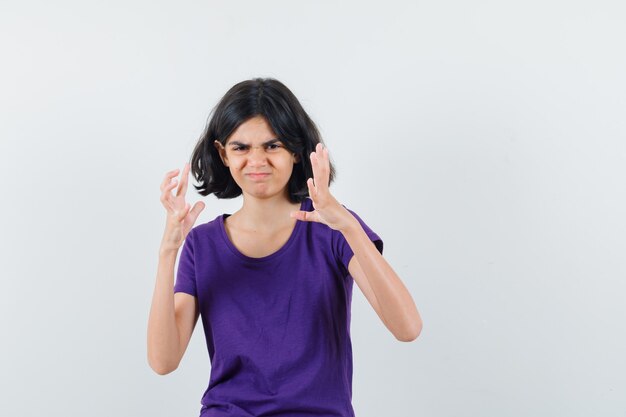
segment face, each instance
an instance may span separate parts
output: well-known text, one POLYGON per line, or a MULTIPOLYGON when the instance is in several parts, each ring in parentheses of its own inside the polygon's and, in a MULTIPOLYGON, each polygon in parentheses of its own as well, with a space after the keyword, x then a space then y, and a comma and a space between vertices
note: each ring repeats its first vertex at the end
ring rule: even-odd
POLYGON ((214 143, 224 164, 228 167, 233 178, 245 194, 253 195, 260 198, 265 198, 280 194, 286 194, 286 186, 293 170, 293 165, 298 162, 299 158, 288 150, 273 131, 264 117, 256 116, 241 124, 231 135, 223 147, 217 139, 214 143))

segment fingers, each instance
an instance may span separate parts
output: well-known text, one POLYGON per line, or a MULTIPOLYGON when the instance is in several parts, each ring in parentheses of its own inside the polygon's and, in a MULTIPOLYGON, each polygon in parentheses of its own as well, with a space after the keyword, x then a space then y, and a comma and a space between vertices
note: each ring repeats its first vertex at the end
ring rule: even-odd
POLYGON ((186 227, 190 229, 196 221, 198 217, 205 207, 205 203, 198 201, 192 207, 190 203, 186 203, 182 211, 176 214, 178 221, 186 225, 186 227))
POLYGON ((315 186, 314 184, 314 180, 310 178, 307 181, 308 191, 309 189, 309 194, 312 199, 316 199, 317 195, 317 191, 315 186))
POLYGON ((188 183, 188 176, 190 168, 190 164, 186 163, 183 169, 181 176, 180 182, 180 186, 177 191, 176 195, 179 196, 183 196, 186 194, 188 183))
MULTIPOLYGON (((179 185, 179 180, 175 178, 178 174, 180 170, 179 169, 175 169, 166 173, 165 177, 160 187, 162 194, 160 199, 163 204, 169 209, 173 209, 170 199, 172 196, 171 192, 175 187, 179 185)), ((186 190, 186 185, 185 176, 189 171, 189 164, 187 163, 183 169, 183 173, 181 175, 181 179, 180 183, 183 185, 178 188, 176 193, 176 197, 183 195, 186 190)))
POLYGON ((319 213, 316 211, 311 212, 303 211, 295 211, 290 213, 290 217, 295 218, 298 220, 302 221, 313 222, 320 222, 319 213))
POLYGON ((189 212, 191 208, 190 204, 189 203, 185 203, 184 209, 180 211, 177 216, 179 221, 181 221, 186 217, 189 212))
POLYGON ((170 200, 171 196, 172 196, 171 192, 173 188, 177 186, 177 182, 174 178, 170 184, 162 186, 162 193, 160 199, 160 200, 167 209, 171 209, 172 208, 172 204, 170 200))
POLYGON ((162 190, 171 183, 171 179, 176 176, 179 170, 177 169, 167 172, 164 180, 161 185, 161 187, 160 189, 162 190))
POLYGON ((328 190, 328 185, 330 173, 330 166, 328 153, 328 149, 324 147, 320 142, 316 146, 316 151, 312 152, 310 156, 314 177, 314 182, 316 190, 319 191, 324 192, 328 190))
POLYGON ((174 170, 168 172, 165 177, 165 178, 160 187, 161 192, 162 191, 161 195, 160 200, 168 209, 170 205, 169 198, 171 195, 171 191, 177 184, 176 178, 172 179, 176 174, 178 170, 174 170))
POLYGON ((184 167, 180 176, 180 181, 176 177, 181 170, 177 169, 167 172, 160 188, 162 190, 161 201, 168 211, 169 212, 175 215, 178 220, 181 221, 193 210, 199 208, 198 213, 192 213, 192 216, 197 216, 204 208, 204 203, 197 205, 192 209, 191 205, 185 201, 184 197, 186 193, 188 184, 188 175, 190 171, 190 163, 186 162, 184 167), (172 190, 178 186, 174 196, 172 194, 172 190))

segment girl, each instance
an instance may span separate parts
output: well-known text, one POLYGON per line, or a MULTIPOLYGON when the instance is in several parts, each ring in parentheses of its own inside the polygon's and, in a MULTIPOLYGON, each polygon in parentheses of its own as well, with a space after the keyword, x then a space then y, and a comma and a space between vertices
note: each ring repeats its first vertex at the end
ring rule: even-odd
POLYGON ((211 364, 211 377, 201 400, 201 417, 286 415, 293 416, 355 416, 352 404, 352 351, 350 335, 350 312, 353 280, 357 284, 386 327, 399 341, 413 341, 419 334, 423 324, 411 295, 382 255, 384 241, 353 211, 342 205, 329 191, 335 171, 316 127, 292 92, 278 80, 258 78, 238 83, 229 90, 214 109, 210 121, 177 183, 178 169, 167 173, 161 187, 161 201, 168 213, 160 250, 158 270, 148 325, 148 361, 154 371, 164 376, 178 367, 200 315, 211 364), (200 186, 194 186, 200 195, 228 199, 243 195, 243 205, 236 213, 219 215, 212 221, 192 227, 206 205, 199 201, 192 208, 185 200, 190 169, 200 186), (175 262, 181 246, 182 250, 174 283, 175 262))

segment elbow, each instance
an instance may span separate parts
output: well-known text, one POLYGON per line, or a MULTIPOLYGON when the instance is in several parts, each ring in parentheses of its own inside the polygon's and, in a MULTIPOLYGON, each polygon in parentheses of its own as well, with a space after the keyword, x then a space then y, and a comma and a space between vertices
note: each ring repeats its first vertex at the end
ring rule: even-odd
POLYGON ((155 365, 150 364, 151 369, 156 373, 159 375, 166 375, 176 370, 177 368, 175 367, 171 367, 155 365))
POLYGON ((153 371, 159 375, 166 375, 176 370, 178 366, 149 358, 148 359, 148 363, 150 367, 153 371))
POLYGON ((420 334, 422 330, 422 323, 421 319, 415 323, 415 325, 408 329, 404 332, 400 334, 395 335, 397 340, 403 342, 411 342, 417 339, 420 334))

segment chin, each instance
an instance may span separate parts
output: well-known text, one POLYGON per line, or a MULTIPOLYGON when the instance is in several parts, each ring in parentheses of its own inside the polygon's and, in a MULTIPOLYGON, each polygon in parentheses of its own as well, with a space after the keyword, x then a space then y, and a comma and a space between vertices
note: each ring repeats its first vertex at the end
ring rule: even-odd
POLYGON ((282 189, 276 189, 272 187, 251 187, 241 188, 245 195, 246 194, 253 197, 260 198, 268 198, 272 197, 281 196, 285 194, 285 187, 282 189))

